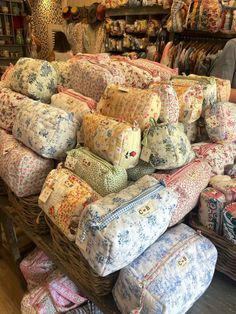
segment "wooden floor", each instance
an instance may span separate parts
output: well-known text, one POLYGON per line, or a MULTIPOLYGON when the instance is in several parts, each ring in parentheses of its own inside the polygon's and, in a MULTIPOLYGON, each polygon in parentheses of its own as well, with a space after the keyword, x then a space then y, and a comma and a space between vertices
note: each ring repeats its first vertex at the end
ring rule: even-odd
MULTIPOLYGON (((236 283, 219 273, 216 273, 213 281, 211 285, 208 289, 206 293, 196 302, 188 313, 189 314, 236 314, 236 283)), ((23 295, 23 291, 19 284, 16 276, 9 266, 4 260, 0 259, 0 314, 20 314, 20 303, 23 295)))
POLYGON ((23 296, 23 291, 20 286, 20 285, 16 276, 8 264, 2 259, 0 259, 0 313, 3 314, 19 314, 21 313, 20 308, 20 303, 23 296))

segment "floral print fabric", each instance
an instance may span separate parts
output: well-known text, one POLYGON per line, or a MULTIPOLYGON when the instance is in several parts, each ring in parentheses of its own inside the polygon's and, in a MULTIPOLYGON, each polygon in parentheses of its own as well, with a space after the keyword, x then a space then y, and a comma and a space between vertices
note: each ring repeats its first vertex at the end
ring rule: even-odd
POLYGON ((82 94, 95 100, 95 101, 99 101, 107 86, 111 84, 121 84, 121 85, 125 83, 125 78, 124 73, 120 70, 116 68, 110 63, 105 62, 103 63, 98 63, 95 61, 90 60, 90 61, 83 59, 73 63, 73 71, 71 71, 71 78, 70 76, 71 83, 71 87, 76 91, 82 94))
POLYGON ((198 158, 205 159, 209 164, 212 168, 212 174, 217 174, 219 175, 224 173, 224 167, 229 164, 233 164, 235 155, 234 149, 234 145, 230 143, 228 145, 227 143, 223 144, 214 144, 201 142, 199 143, 192 144, 192 148, 198 158))
POLYGON ((201 115, 202 111, 203 97, 203 88, 199 83, 188 80, 176 78, 173 78, 172 81, 173 86, 177 94, 178 99, 179 103, 179 121, 185 123, 191 123, 199 119, 201 115))
POLYGON ((207 187, 211 176, 211 168, 206 161, 195 160, 194 161, 185 166, 180 169, 169 174, 161 174, 161 175, 157 173, 152 175, 158 180, 164 180, 167 186, 171 188, 177 194, 178 198, 178 202, 176 210, 172 214, 170 226, 172 226, 179 222, 186 215, 196 206, 199 199, 200 194, 203 189, 207 187))
POLYGON ((194 158, 194 154, 191 148, 191 145, 187 137, 184 132, 182 127, 179 126, 179 124, 171 124, 161 123, 159 124, 153 121, 152 125, 145 133, 142 143, 144 147, 140 158, 145 161, 149 162, 154 168, 159 169, 174 169, 180 167, 189 162, 194 158), (144 158, 145 153, 149 154, 148 155, 148 159, 144 158))
POLYGON ((8 131, 12 131, 13 124, 19 107, 23 106, 24 104, 29 102, 34 103, 34 101, 23 95, 6 88, 2 88, 4 89, 0 89, 0 127, 8 131))
POLYGON ((41 156, 47 158, 58 159, 60 160, 66 156, 66 152, 74 147, 76 143, 76 136, 77 124, 73 113, 68 112, 68 113, 61 109, 50 106, 36 101, 34 104, 29 103, 20 108, 16 116, 15 122, 12 130, 14 137, 23 143, 28 147, 33 150, 41 156))
POLYGON ((78 289, 75 285, 66 275, 62 274, 59 270, 55 270, 47 279, 43 285, 37 287, 24 296, 21 303, 21 313, 24 314, 51 314, 64 313, 79 306, 87 301, 87 298, 83 297, 80 293, 78 289))
POLYGON ((77 121, 77 129, 79 130, 81 127, 84 115, 91 112, 92 110, 96 108, 96 103, 93 99, 86 97, 81 94, 75 92, 75 91, 67 89, 60 87, 59 89, 59 93, 52 96, 51 101, 51 106, 59 108, 64 110, 67 112, 73 112, 77 121))
POLYGON ((96 200, 100 197, 88 184, 70 171, 66 169, 60 168, 61 169, 52 170, 47 177, 39 197, 39 206, 61 231, 63 233, 72 241, 75 239, 75 233, 77 228, 78 220, 84 207, 88 204, 96 200))
POLYGON ((235 245, 236 245, 236 203, 233 203, 227 206, 226 207, 223 213, 223 231, 224 237, 230 241, 235 245))
POLYGON ((22 260, 20 264, 20 269, 27 283, 28 290, 31 290, 36 287, 43 283, 46 279, 52 272, 55 268, 54 264, 43 251, 37 248, 33 251, 22 260))
POLYGON ((214 274, 217 257, 217 251, 213 244, 206 238, 196 233, 196 231, 183 224, 170 229, 163 235, 139 257, 128 266, 121 270, 117 281, 113 290, 113 295, 119 310, 123 313, 153 313, 160 314, 165 313, 172 314, 179 314, 186 313, 191 307, 194 302, 203 294, 210 284, 214 274))
POLYGON ((177 201, 175 193, 161 185, 153 178, 149 176, 145 176, 132 185, 118 193, 109 195, 87 206, 81 215, 78 230, 76 237, 76 243, 92 268, 101 276, 105 276, 126 266, 136 258, 160 236, 166 229, 169 223, 172 211, 175 209, 177 201))
POLYGON ((211 187, 208 187, 201 192, 200 199, 200 204, 198 212, 198 217, 201 224, 209 229, 214 231, 219 234, 221 234, 222 225, 223 211, 226 202, 225 197, 223 193, 211 187))
POLYGON ((132 124, 136 122, 141 129, 142 130, 150 126, 150 118, 158 119, 160 112, 161 102, 159 96, 155 93, 151 91, 132 88, 125 89, 116 85, 109 85, 106 89, 98 104, 97 111, 106 116, 108 116, 128 122, 132 124))
POLYGON ((150 89, 154 91, 159 95, 161 102, 161 109, 159 118, 161 122, 171 123, 175 123, 178 122, 179 114, 179 104, 177 95, 173 87, 172 83, 166 82, 158 82, 150 85, 149 88, 150 89))
POLYGON ((52 160, 45 159, 39 156, 16 140, 11 134, 9 134, 4 130, 0 130, 0 176, 6 183, 13 192, 19 197, 24 197, 37 194, 40 192, 44 182, 49 172, 53 169, 54 165, 52 160))
POLYGON ((111 118, 107 117, 97 114, 88 114, 84 116, 83 124, 84 138, 84 142, 85 146, 89 148, 92 152, 103 158, 114 165, 120 166, 126 169, 133 167, 138 163, 140 153, 141 149, 141 129, 134 127, 127 123, 119 122, 111 118))
POLYGON ((54 68, 57 74, 57 84, 62 86, 70 88, 70 72, 72 71, 71 64, 72 63, 60 61, 54 61, 52 62, 51 63, 52 67, 54 68))
POLYGON ((49 62, 45 61, 28 58, 20 58, 14 67, 13 72, 11 76, 10 87, 13 91, 19 92, 27 96, 36 100, 40 100, 43 102, 49 103, 52 95, 56 92, 57 82, 57 73, 49 62))
POLYGON ((220 102, 215 104, 208 107, 205 113, 206 129, 210 138, 212 142, 231 142, 236 140, 236 108, 234 103, 226 102, 220 102))

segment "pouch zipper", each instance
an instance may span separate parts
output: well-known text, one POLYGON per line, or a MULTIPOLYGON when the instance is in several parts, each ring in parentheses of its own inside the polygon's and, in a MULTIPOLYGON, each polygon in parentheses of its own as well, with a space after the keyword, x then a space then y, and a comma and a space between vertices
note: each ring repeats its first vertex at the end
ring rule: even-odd
POLYGON ((203 156, 204 157, 206 157, 206 153, 212 148, 215 148, 217 144, 207 144, 205 145, 203 146, 205 147, 200 147, 199 152, 199 154, 203 156))
POLYGON ((70 96, 78 99, 86 103, 90 109, 95 109, 96 107, 96 102, 91 99, 83 95, 80 95, 76 93, 73 93, 73 92, 66 89, 62 87, 60 87, 59 86, 58 91, 70 96))
POLYGON ((100 162, 106 167, 110 170, 113 170, 114 168, 115 167, 109 164, 109 163, 105 161, 101 158, 97 156, 91 152, 86 150, 87 149, 81 149, 81 151, 82 151, 87 155, 94 159, 94 160, 98 160, 100 162))
POLYGON ((136 64, 133 62, 127 59, 122 57, 116 56, 116 57, 112 59, 114 60, 124 62, 125 62, 131 65, 143 70, 147 72, 152 76, 157 74, 155 70, 153 71, 146 67, 138 64, 136 64))
POLYGON ((186 239, 181 243, 180 244, 178 243, 172 247, 168 254, 163 258, 162 258, 160 262, 153 267, 144 277, 144 278, 140 284, 140 287, 145 288, 147 288, 158 275, 161 271, 161 267, 177 252, 179 252, 181 248, 182 248, 188 244, 195 242, 199 237, 200 233, 196 232, 196 233, 186 239))
POLYGON ((139 202, 141 201, 145 201, 145 200, 159 191, 165 188, 165 184, 163 183, 158 183, 151 187, 147 190, 139 194, 131 200, 126 202, 123 204, 119 206, 112 212, 110 212, 99 218, 98 222, 96 224, 92 225, 87 225, 82 233, 81 237, 80 235, 80 240, 82 243, 85 239, 88 232, 88 229, 101 230, 103 229, 113 221, 118 218, 119 218, 119 216, 127 212, 132 208, 139 202))
POLYGON ((183 173, 184 173, 191 167, 192 167, 193 164, 199 163, 202 161, 198 159, 193 161, 192 162, 185 166, 180 169, 173 174, 166 177, 168 178, 163 180, 165 181, 167 185, 169 184, 176 179, 183 173))
POLYGON ((199 79, 194 77, 190 77, 186 76, 182 77, 175 76, 171 78, 171 81, 177 80, 181 80, 185 79, 183 80, 195 81, 199 83, 200 84, 204 84, 206 85, 211 83, 207 80, 208 79, 202 78, 200 79, 199 77, 199 79))

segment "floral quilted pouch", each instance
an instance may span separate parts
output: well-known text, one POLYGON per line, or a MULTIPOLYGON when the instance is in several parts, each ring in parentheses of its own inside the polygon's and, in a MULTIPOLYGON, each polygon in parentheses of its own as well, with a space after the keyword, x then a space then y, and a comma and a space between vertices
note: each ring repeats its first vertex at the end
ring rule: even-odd
POLYGON ((38 200, 39 206, 52 221, 70 240, 74 240, 79 217, 82 211, 87 204, 96 200, 100 197, 89 185, 77 176, 67 169, 60 168, 51 171, 47 177, 38 200))
POLYGON ((141 150, 141 129, 128 123, 120 122, 114 119, 98 114, 86 114, 83 121, 84 138, 84 142, 85 146, 89 148, 92 152, 103 158, 114 165, 122 167, 126 169, 134 167, 138 163, 139 157, 141 150))
POLYGON ((116 85, 109 85, 106 89, 98 104, 97 109, 101 114, 125 121, 126 121, 132 124, 136 122, 142 131, 149 126, 150 118, 158 119, 160 113, 161 103, 160 99, 158 94, 150 90, 145 90, 133 88, 123 88, 116 85))
POLYGON ((178 124, 157 123, 156 121, 152 120, 152 124, 150 128, 145 132, 144 137, 142 143, 143 147, 140 159, 150 163, 154 168, 159 169, 174 169, 182 166, 191 161, 195 156, 191 148, 189 140, 184 132, 182 127, 178 124))
POLYGON ((236 107, 234 103, 226 102, 220 102, 210 106, 206 109, 205 116, 206 129, 210 138, 212 142, 229 142, 236 141, 236 107))

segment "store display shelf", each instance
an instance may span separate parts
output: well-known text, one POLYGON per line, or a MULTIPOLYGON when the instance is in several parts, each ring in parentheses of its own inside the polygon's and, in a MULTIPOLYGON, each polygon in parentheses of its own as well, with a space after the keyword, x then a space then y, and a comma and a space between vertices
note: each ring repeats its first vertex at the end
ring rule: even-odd
POLYGON ((14 37, 14 35, 12 35, 0 34, 0 37, 14 37))
POLYGON ((168 9, 163 9, 163 7, 161 6, 153 6, 149 7, 123 7, 115 9, 107 9, 106 12, 106 16, 109 17, 115 16, 119 16, 144 15, 152 15, 163 14, 167 14, 171 11, 168 9))
POLYGON ((11 16, 20 17, 24 17, 27 15, 23 14, 18 14, 6 13, 2 13, 1 11, 0 15, 11 16))
POLYGON ((17 60, 20 58, 18 57, 0 57, 0 60, 17 60))
POLYGON ((2 211, 11 218, 16 225, 21 228, 24 232, 32 241, 47 254, 49 258, 51 258, 61 271, 68 275, 68 276, 79 288, 81 292, 85 295, 99 307, 104 313, 109 314, 121 314, 117 308, 113 298, 111 294, 103 297, 95 295, 93 291, 89 291, 82 286, 80 282, 73 277, 73 270, 71 270, 71 267, 66 267, 60 263, 57 257, 56 252, 53 251, 53 246, 51 237, 48 235, 39 235, 30 231, 27 226, 20 218, 16 211, 9 202, 7 197, 0 196, 0 207, 2 211))
POLYGON ((0 47, 20 47, 18 48, 26 46, 25 44, 21 45, 17 44, 0 44, 0 47))
POLYGON ((199 38, 204 38, 207 40, 215 40, 216 38, 224 40, 227 40, 236 37, 236 33, 234 32, 220 31, 215 33, 203 31, 193 30, 186 30, 180 33, 175 33, 175 36, 178 37, 182 38, 184 37, 199 38))

